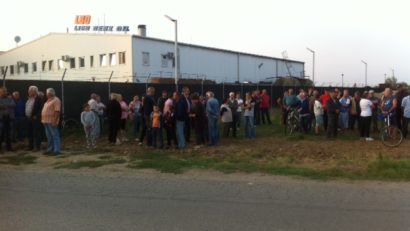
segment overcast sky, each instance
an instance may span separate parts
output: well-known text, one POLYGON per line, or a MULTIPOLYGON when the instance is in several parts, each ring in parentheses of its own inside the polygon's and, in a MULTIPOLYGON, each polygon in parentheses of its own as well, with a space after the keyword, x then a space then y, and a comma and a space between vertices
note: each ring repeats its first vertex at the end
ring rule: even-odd
POLYGON ((384 74, 392 75, 391 67, 395 70, 395 76, 401 81, 410 82, 410 4, 405 0, 290 0, 254 0, 250 1, 212 0, 137 0, 130 1, 118 0, 73 0, 67 1, 45 0, 6 0, 1 3, 0 24, 0 51, 5 51, 15 47, 14 37, 18 35, 22 38, 21 45, 51 32, 65 32, 67 27, 73 32, 75 15, 87 14, 92 16, 91 24, 103 23, 105 17, 105 25, 127 25, 131 27, 131 32, 136 34, 138 24, 146 24, 148 37, 174 40, 174 25, 163 16, 167 14, 178 19, 179 39, 182 42, 271 56, 281 57, 282 51, 286 50, 290 59, 304 61, 307 75, 312 76, 312 55, 305 49, 308 47, 316 51, 316 80, 321 84, 325 82, 341 82, 341 73, 345 78, 345 83, 364 83, 364 65, 361 60, 368 61, 368 83, 375 84, 384 81, 384 74))

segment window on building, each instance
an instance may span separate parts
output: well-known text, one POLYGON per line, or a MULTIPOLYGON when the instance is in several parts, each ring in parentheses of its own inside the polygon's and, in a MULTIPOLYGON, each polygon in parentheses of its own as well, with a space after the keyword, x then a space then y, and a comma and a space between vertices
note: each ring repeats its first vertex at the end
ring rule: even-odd
POLYGON ((100 57, 100 66, 107 66, 107 55, 105 54, 101 54, 100 57))
POLYGON ((94 67, 94 56, 90 56, 90 67, 94 67))
POLYGON ((168 67, 168 59, 167 55, 163 55, 165 54, 161 55, 161 67, 166 68, 168 67))
POLYGON ((64 68, 65 66, 65 62, 63 60, 59 59, 57 61, 58 65, 56 66, 58 66, 58 70, 60 70, 64 68))
POLYGON ((53 60, 49 60, 48 63, 48 70, 50 71, 54 70, 54 67, 53 62, 54 64, 53 60))
POLYGON ((46 69, 47 61, 42 61, 42 70, 43 72, 47 70, 46 69))
POLYGON ((3 66, 1 68, 0 66, 0 71, 1 75, 4 75, 5 69, 3 66))
POLYGON ((70 69, 72 69, 76 68, 76 65, 75 58, 70 58, 69 63, 70 61, 70 69))
POLYGON ((37 72, 37 64, 38 63, 34 62, 32 64, 32 72, 37 72))
POLYGON ((143 65, 145 66, 149 66, 150 64, 150 56, 149 52, 142 52, 142 57, 143 65))
POLYGON ((10 65, 10 75, 14 75, 14 65, 10 65))
POLYGON ((85 66, 85 57, 79 57, 79 66, 80 68, 84 68, 85 66))
POLYGON ((125 52, 119 52, 119 64, 125 64, 126 62, 125 52))
POLYGON ((29 68, 29 64, 28 63, 24 63, 24 73, 28 73, 29 68))
POLYGON ((110 66, 113 66, 117 64, 116 55, 116 53, 111 53, 109 54, 110 66))

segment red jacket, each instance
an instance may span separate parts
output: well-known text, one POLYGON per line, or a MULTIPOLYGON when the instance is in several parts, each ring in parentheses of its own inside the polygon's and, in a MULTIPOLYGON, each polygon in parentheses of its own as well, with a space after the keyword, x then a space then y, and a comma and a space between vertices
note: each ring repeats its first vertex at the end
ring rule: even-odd
POLYGON ((261 97, 261 103, 260 108, 270 108, 270 96, 266 94, 262 94, 261 97))

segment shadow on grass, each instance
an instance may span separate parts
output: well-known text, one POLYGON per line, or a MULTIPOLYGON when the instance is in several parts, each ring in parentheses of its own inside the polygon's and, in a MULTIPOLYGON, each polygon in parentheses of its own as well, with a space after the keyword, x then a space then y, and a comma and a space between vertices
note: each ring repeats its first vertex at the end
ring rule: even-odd
POLYGON ((124 159, 116 158, 102 158, 104 159, 97 160, 93 160, 81 161, 66 163, 60 163, 56 166, 53 168, 58 169, 71 169, 90 168, 96 168, 101 167, 106 165, 121 164, 128 162, 124 159))
POLYGON ((37 163, 36 162, 37 157, 24 154, 17 154, 19 155, 7 156, 0 156, 0 164, 13 165, 24 165, 37 163))

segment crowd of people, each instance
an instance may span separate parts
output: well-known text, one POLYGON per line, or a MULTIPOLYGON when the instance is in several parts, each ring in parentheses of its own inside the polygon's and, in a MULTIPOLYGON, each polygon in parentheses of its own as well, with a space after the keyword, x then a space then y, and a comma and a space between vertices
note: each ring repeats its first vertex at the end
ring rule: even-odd
MULTIPOLYGON (((256 126, 260 124, 271 124, 271 99, 266 90, 247 92, 242 99, 241 93, 230 92, 228 98, 218 101, 211 90, 204 95, 190 92, 189 87, 184 87, 181 92, 174 92, 170 94, 166 91, 162 91, 161 96, 155 100, 155 89, 149 86, 144 94, 136 95, 127 103, 121 94, 112 93, 106 106, 97 94, 93 93, 84 105, 80 118, 84 129, 87 148, 92 149, 97 148, 97 140, 101 135, 106 123, 108 124, 108 142, 115 146, 128 141, 127 124, 131 124, 133 139, 139 145, 145 145, 157 148, 171 148, 184 149, 191 140, 191 132, 195 134, 195 146, 200 147, 205 145, 214 146, 219 144, 221 137, 238 137, 238 132, 242 129, 245 139, 256 139, 256 126)), ((282 109, 282 123, 286 125, 287 115, 292 111, 297 112, 302 133, 310 133, 312 129, 317 136, 324 130, 327 138, 335 138, 339 132, 358 128, 360 137, 368 141, 374 140, 370 136, 371 127, 378 132, 378 122, 381 116, 390 116, 390 123, 402 130, 404 137, 408 136, 407 128, 410 121, 410 97, 404 87, 394 93, 390 88, 386 88, 381 96, 377 97, 374 91, 356 92, 351 96, 348 90, 325 89, 323 94, 311 87, 306 91, 301 89, 297 95, 292 88, 276 101, 282 109)), ((59 155, 61 151, 60 129, 61 103, 53 88, 48 88, 45 95, 35 86, 29 86, 27 100, 22 99, 19 92, 8 93, 5 87, 0 88, 0 149, 5 142, 6 151, 13 151, 12 142, 23 142, 26 137, 28 142, 27 150, 40 152, 42 140, 47 140, 47 148, 43 153, 49 155, 59 155)))
POLYGON ((299 114, 300 126, 303 132, 308 133, 314 128, 315 135, 319 135, 323 129, 327 138, 336 138, 339 131, 343 132, 348 129, 353 130, 357 128, 361 138, 367 141, 374 141, 370 135, 371 127, 375 133, 379 131, 379 122, 388 116, 391 125, 397 126, 402 132, 405 139, 407 136, 408 130, 408 126, 410 119, 410 97, 405 87, 399 87, 397 91, 393 94, 392 89, 386 88, 379 98, 373 90, 361 92, 357 91, 352 97, 347 89, 340 92, 338 88, 324 90, 323 94, 313 88, 309 88, 308 91, 301 89, 297 95, 290 89, 284 93, 283 98, 279 98, 277 102, 282 108, 282 123, 286 124, 289 113, 293 110, 299 114))
MULTIPOLYGON (((214 97, 214 92, 208 91, 204 96, 197 93, 191 93, 189 87, 184 87, 181 92, 174 92, 170 94, 166 91, 162 91, 161 96, 156 100, 154 87, 148 87, 144 95, 135 95, 132 100, 127 104, 121 95, 116 93, 111 93, 109 102, 106 108, 109 130, 109 143, 118 145, 128 140, 125 129, 128 121, 132 122, 134 139, 139 145, 143 145, 146 138, 146 145, 161 148, 173 148, 184 149, 191 140, 191 132, 195 132, 195 145, 198 147, 206 145, 213 146, 218 145, 220 137, 236 137, 241 125, 241 121, 245 121, 243 125, 245 137, 251 139, 256 137, 255 126, 261 122, 271 124, 270 114, 269 110, 271 106, 270 97, 265 90, 246 93, 244 100, 239 93, 229 92, 229 97, 220 102, 214 97), (222 135, 219 131, 220 125, 222 129, 222 135), (162 136, 166 133, 166 139, 162 136)), ((84 107, 82 118, 87 116, 88 120, 82 119, 85 128, 89 147, 94 147, 96 138, 98 133, 92 125, 97 119, 98 107, 93 110, 89 101, 84 107), (88 115, 94 112, 94 116, 88 115)))

